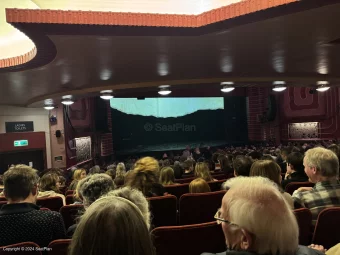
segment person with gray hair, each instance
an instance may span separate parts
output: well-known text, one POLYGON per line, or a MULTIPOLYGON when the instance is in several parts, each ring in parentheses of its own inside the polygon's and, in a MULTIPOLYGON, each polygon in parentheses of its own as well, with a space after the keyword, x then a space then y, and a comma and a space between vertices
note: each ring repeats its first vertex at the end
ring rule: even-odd
MULTIPOLYGON (((236 177, 227 181, 226 185, 229 189, 222 199, 222 206, 215 215, 218 224, 221 224, 226 241, 227 251, 218 254, 221 255, 238 255, 252 255, 256 254, 261 255, 314 255, 322 253, 304 246, 298 246, 299 231, 297 222, 294 214, 275 183, 264 177, 236 177)), ((203 253, 207 255, 212 253, 203 253)))
POLYGON ((150 228, 150 215, 149 204, 147 200, 144 196, 142 192, 138 190, 130 188, 131 187, 126 187, 111 191, 102 197, 104 197, 111 196, 124 198, 130 201, 136 205, 138 207, 142 214, 145 222, 149 230, 150 228))
POLYGON ((316 222, 319 214, 323 209, 330 207, 336 207, 340 206, 340 193, 339 170, 339 161, 337 156, 333 151, 319 147, 317 148, 309 149, 305 154, 303 162, 305 172, 311 182, 315 183, 314 188, 300 188, 293 193, 292 197, 294 201, 295 208, 309 208, 313 217, 313 226, 316 222))

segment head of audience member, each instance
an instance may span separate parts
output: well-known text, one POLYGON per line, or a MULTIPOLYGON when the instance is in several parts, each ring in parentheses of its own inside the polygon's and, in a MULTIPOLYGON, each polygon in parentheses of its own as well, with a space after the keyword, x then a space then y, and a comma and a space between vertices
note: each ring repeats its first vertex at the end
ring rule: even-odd
POLYGON ((134 189, 129 188, 131 187, 125 187, 111 191, 102 197, 108 196, 121 197, 126 199, 130 201, 136 205, 140 210, 142 213, 145 222, 148 228, 149 229, 150 229, 151 221, 150 215, 149 204, 147 200, 141 191, 134 189))
POLYGON ((60 189, 61 188, 65 188, 66 184, 66 178, 63 176, 58 176, 59 180, 60 189))
POLYGON ((125 176, 126 172, 126 169, 124 163, 120 162, 122 163, 118 163, 116 169, 116 177, 121 176, 125 176))
POLYGON ((135 163, 134 170, 130 173, 132 174, 127 175, 125 179, 126 183, 127 186, 140 190, 146 196, 151 196, 152 192, 152 188, 154 183, 159 183, 159 165, 157 160, 151 157, 145 157, 140 159, 135 163))
POLYGON ((201 178, 208 182, 211 181, 213 181, 213 179, 210 173, 209 168, 207 164, 203 162, 197 162, 195 168, 195 172, 194 174, 196 178, 201 178))
POLYGON ((110 169, 106 171, 105 174, 109 175, 113 180, 116 178, 116 170, 112 169, 110 169))
POLYGON ((269 155, 263 155, 261 158, 261 160, 269 160, 276 161, 273 159, 274 158, 269 155))
POLYGON ((281 175, 281 169, 279 165, 275 162, 271 160, 258 160, 253 163, 250 170, 250 176, 258 176, 265 177, 269 179, 278 185, 278 187, 281 187, 282 176, 281 175))
POLYGON ((80 202, 83 203, 83 198, 80 192, 80 190, 82 187, 82 186, 85 182, 89 176, 83 179, 78 182, 77 181, 76 189, 74 191, 73 195, 74 201, 80 202))
POLYGON ((101 170, 99 166, 97 165, 93 166, 93 167, 89 169, 89 175, 97 174, 101 173, 101 170))
POLYGON ((76 169, 74 172, 73 176, 73 180, 78 181, 85 178, 86 176, 86 170, 84 169, 76 169))
POLYGON ((182 178, 183 172, 184 174, 183 163, 181 163, 178 161, 177 160, 178 164, 177 165, 176 161, 173 167, 175 179, 179 179, 182 178))
POLYGON ((334 152, 338 157, 339 159, 340 153, 340 149, 338 145, 336 144, 332 144, 330 145, 326 148, 334 152))
POLYGON ((257 161, 255 160, 260 160, 263 155, 261 155, 263 154, 257 151, 253 151, 248 154, 249 156, 249 158, 250 156, 252 160, 257 161))
POLYGON ((251 166, 252 166, 253 161, 248 157, 247 156, 239 155, 233 160, 234 176, 249 176, 251 166))
POLYGON ((210 186, 208 184, 204 179, 201 178, 197 178, 190 182, 189 187, 189 193, 200 193, 211 192, 210 186))
POLYGON ((222 171, 226 174, 232 173, 232 171, 233 171, 227 156, 225 155, 219 155, 217 159, 220 165, 221 171, 222 171))
POLYGON ((169 167, 163 167, 160 172, 160 180, 159 180, 162 185, 171 185, 175 183, 175 179, 174 172, 173 168, 169 167))
POLYGON ((217 222, 221 224, 225 236, 227 247, 232 250, 241 251, 247 251, 256 254, 279 254, 294 255, 298 247, 298 238, 299 232, 296 219, 292 211, 280 192, 274 184, 266 178, 260 177, 237 177, 227 180, 226 185, 229 189, 222 200, 222 207, 216 215, 217 222))
POLYGON ((81 218, 71 242, 69 255, 75 255, 79 254, 86 255, 93 255, 97 254, 106 255, 123 255, 127 254, 134 255, 154 255, 155 253, 147 225, 145 222, 143 215, 139 208, 131 201, 121 197, 107 196, 99 199, 90 206, 81 218))
POLYGON ((193 160, 192 160, 188 159, 190 160, 185 160, 182 165, 184 169, 185 174, 186 173, 190 173, 193 172, 194 167, 194 163, 193 160))
POLYGON ((106 194, 110 191, 114 189, 114 185, 113 181, 111 177, 105 174, 94 174, 87 177, 83 180, 81 181, 79 189, 79 193, 81 194, 84 206, 86 208, 89 206, 100 197, 106 194))
POLYGON ((286 159, 287 165, 287 173, 290 174, 296 172, 300 174, 305 175, 303 163, 304 156, 302 153, 298 152, 293 152, 289 154, 286 159))
POLYGON ((24 165, 16 165, 11 167, 5 172, 3 176, 4 190, 4 195, 10 204, 15 203, 27 202, 28 203, 36 203, 38 192, 39 181, 39 177, 36 170, 28 166, 24 165))
POLYGON ((60 184, 59 177, 57 174, 53 173, 48 173, 44 175, 43 175, 40 180, 39 183, 39 189, 42 191, 53 191, 57 193, 61 192, 60 191, 60 184))
POLYGON ((303 159, 304 170, 310 181, 314 183, 325 181, 332 181, 337 179, 339 175, 339 162, 338 158, 334 152, 324 148, 318 147, 319 148, 309 149, 305 154, 304 161, 303 159))
POLYGON ((281 149, 281 158, 284 160, 282 161, 286 161, 287 157, 291 152, 291 147, 285 147, 281 149))

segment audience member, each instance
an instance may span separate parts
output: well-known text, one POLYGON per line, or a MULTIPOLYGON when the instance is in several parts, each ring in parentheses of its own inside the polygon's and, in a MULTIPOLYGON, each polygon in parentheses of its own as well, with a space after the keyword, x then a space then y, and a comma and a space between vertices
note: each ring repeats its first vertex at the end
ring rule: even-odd
POLYGON ((163 186, 159 182, 159 165, 157 160, 151 157, 145 157, 140 159, 136 162, 133 170, 130 174, 126 176, 126 185, 139 190, 147 197, 160 196, 164 195, 165 191, 163 186))
POLYGON ((50 242, 57 239, 61 239, 65 238, 65 229, 63 220, 61 216, 58 212, 46 211, 42 211, 36 204, 38 192, 38 186, 39 178, 36 170, 26 165, 17 165, 12 167, 4 173, 4 194, 8 202, 7 204, 2 206, 0 210, 0 246, 4 246, 22 242, 34 242, 43 247, 47 247, 50 242))
POLYGON ((256 161, 252 164, 250 172, 250 176, 258 176, 265 177, 277 184, 280 191, 285 199, 289 205, 291 209, 294 209, 294 203, 292 198, 290 194, 282 190, 281 185, 282 179, 280 166, 278 164, 271 160, 260 160, 256 161))
MULTIPOLYGON (((226 255, 230 254, 235 255, 249 255, 253 254, 260 255, 314 255, 322 253, 304 246, 298 246, 298 237, 299 233, 297 221, 293 213, 274 183, 263 177, 237 177, 228 180, 226 184, 230 188, 222 200, 222 206, 215 216, 217 223, 221 224, 226 241, 227 251, 219 255, 226 255)), ((207 255, 212 253, 203 253, 207 255)))
POLYGON ((234 176, 249 176, 251 166, 253 162, 252 161, 249 157, 241 155, 239 155, 234 159, 233 164, 234 172, 234 176))
POLYGON ((184 173, 182 174, 182 178, 187 178, 192 177, 194 173, 193 174, 194 166, 194 161, 189 159, 185 161, 182 164, 182 165, 184 169, 184 173))
POLYGON ((217 180, 213 179, 211 175, 207 164, 202 162, 202 163, 200 162, 196 164, 195 169, 195 173, 194 173, 196 178, 201 178, 208 182, 211 181, 215 181, 217 180))
POLYGON ((97 174, 101 173, 101 170, 99 165, 97 165, 93 166, 93 167, 89 169, 89 175, 97 174))
POLYGON ((57 196, 62 198, 63 202, 63 205, 66 205, 65 198, 66 197, 62 194, 60 194, 60 183, 58 175, 54 173, 48 173, 44 175, 43 175, 39 182, 39 188, 40 190, 38 194, 38 198, 55 197, 57 196))
POLYGON ((339 161, 335 153, 327 149, 321 148, 316 148, 310 149, 305 153, 303 164, 305 168, 305 172, 311 182, 315 183, 314 188, 301 188, 293 192, 293 197, 296 209, 301 207, 310 209, 313 217, 313 224, 315 224, 319 214, 324 208, 340 206, 340 183, 338 179, 339 173, 339 161))
POLYGON ((175 163, 173 167, 175 179, 179 179, 183 178, 182 176, 184 172, 183 165, 183 163, 178 162, 180 161, 175 161, 175 163))
POLYGON ((78 181, 85 178, 86 176, 86 170, 84 169, 78 169, 74 171, 73 176, 73 180, 69 186, 68 190, 75 190, 77 186, 78 181))
POLYGON ((165 185, 172 185, 176 184, 175 181, 174 170, 170 167, 163 167, 160 172, 160 184, 165 185))
POLYGON ((127 255, 154 255, 155 251, 151 239, 148 228, 142 213, 136 205, 127 199, 120 197, 107 196, 99 199, 88 208, 82 217, 72 239, 70 247, 69 255, 76 255, 80 254, 85 255, 127 255))
POLYGON ((189 193, 200 193, 211 192, 210 186, 208 184, 205 180, 201 178, 197 178, 190 182, 189 187, 189 193))
POLYGON ((287 161, 287 156, 291 153, 291 149, 290 147, 286 147, 281 150, 281 154, 282 162, 278 165, 281 167, 281 171, 282 173, 286 173, 287 169, 287 164, 286 159, 287 161))
POLYGON ((284 190, 288 183, 295 182, 304 182, 308 181, 308 177, 304 171, 303 161, 304 155, 299 152, 293 152, 288 155, 286 159, 287 165, 287 170, 285 175, 285 179, 282 182, 282 186, 284 190))
POLYGON ((233 174, 233 170, 229 161, 226 155, 219 155, 217 159, 220 165, 220 168, 223 173, 228 176, 234 175, 233 174))

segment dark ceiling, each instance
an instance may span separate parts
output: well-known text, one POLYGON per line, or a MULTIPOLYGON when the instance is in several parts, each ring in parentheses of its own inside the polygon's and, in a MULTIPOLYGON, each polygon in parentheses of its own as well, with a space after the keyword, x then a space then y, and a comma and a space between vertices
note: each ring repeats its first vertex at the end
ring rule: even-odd
POLYGON ((0 104, 6 105, 41 106, 44 99, 52 98, 58 101, 62 95, 70 94, 80 96, 90 95, 104 89, 113 89, 115 94, 122 97, 157 96, 157 86, 169 83, 177 96, 220 96, 220 81, 235 81, 235 87, 260 86, 272 86, 272 81, 285 80, 289 86, 315 86, 316 82, 322 80, 330 81, 332 86, 340 86, 340 46, 337 42, 340 37, 340 2, 317 8, 297 11, 291 14, 274 12, 277 17, 272 18, 269 12, 255 15, 250 20, 244 19, 237 23, 226 23, 203 30, 177 29, 144 29, 128 28, 117 30, 117 27, 103 27, 48 24, 13 24, 28 34, 40 48, 39 59, 47 64, 43 66, 21 71, 26 66, 0 70, 0 104), (43 39, 36 39, 45 34, 49 35, 43 39))

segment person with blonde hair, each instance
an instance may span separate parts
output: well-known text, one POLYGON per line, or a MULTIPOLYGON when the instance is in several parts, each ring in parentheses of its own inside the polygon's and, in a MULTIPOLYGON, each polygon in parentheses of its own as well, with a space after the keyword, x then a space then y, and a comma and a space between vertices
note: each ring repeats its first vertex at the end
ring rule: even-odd
POLYGON ((118 163, 116 169, 116 175, 114 181, 115 185, 118 187, 120 187, 124 185, 125 181, 126 169, 124 163, 120 162, 122 163, 118 163))
POLYGON ((340 192, 339 171, 339 160, 336 154, 330 150, 318 147, 319 148, 309 149, 306 153, 303 162, 305 172, 311 182, 316 184, 313 188, 301 188, 295 191, 292 196, 295 203, 295 208, 309 208, 313 217, 313 225, 315 225, 319 213, 324 209, 330 207, 336 207, 340 206, 340 192))
POLYGON ((121 197, 107 196, 99 199, 90 206, 81 218, 72 239, 69 250, 69 255, 76 255, 80 254, 85 255, 127 255, 154 255, 155 253, 148 227, 144 220, 143 214, 137 206, 129 200, 121 197))
POLYGON ((38 198, 57 197, 61 197, 63 202, 63 205, 66 205, 66 200, 64 195, 62 194, 60 194, 60 184, 59 177, 57 174, 53 173, 48 173, 44 175, 43 175, 39 182, 39 188, 40 190, 38 194, 38 198))
POLYGON ((159 182, 159 165, 157 160, 151 157, 145 157, 140 159, 135 163, 134 168, 126 177, 126 181, 125 185, 139 190, 147 197, 158 196, 163 196, 165 192, 164 188, 159 182))
POLYGON ((190 182, 189 187, 189 193, 200 193, 211 192, 210 186, 208 184, 204 179, 201 178, 197 178, 190 182))
POLYGON ((84 169, 76 169, 73 174, 73 180, 69 186, 68 190, 75 190, 77 186, 78 182, 79 181, 85 178, 86 176, 86 170, 84 169))
POLYGON ((212 181, 216 181, 216 179, 212 178, 211 174, 210 173, 209 168, 207 164, 203 162, 197 162, 195 166, 194 174, 196 178, 201 178, 208 182, 212 181))
MULTIPOLYGON (((299 230, 296 218, 293 212, 279 190, 277 185, 267 178, 259 177, 237 177, 227 180, 226 185, 229 189, 224 196, 222 200, 222 205, 214 217, 221 226, 225 237, 227 247, 227 251, 219 254, 228 255, 253 255, 312 255, 321 253, 307 247, 298 245, 299 230)), ((203 253, 206 255, 210 253, 203 253)))
POLYGON ((173 185, 178 183, 175 183, 175 177, 173 168, 169 167, 163 167, 160 172, 160 183, 163 185, 173 185))
POLYGON ((277 184, 279 189, 283 196, 290 206, 291 209, 294 209, 294 203, 292 198, 290 194, 288 193, 283 191, 281 187, 282 178, 281 173, 281 169, 279 165, 275 162, 271 160, 256 160, 252 165, 250 171, 250 176, 260 176, 265 177, 277 184))

